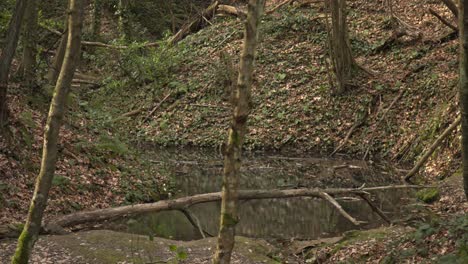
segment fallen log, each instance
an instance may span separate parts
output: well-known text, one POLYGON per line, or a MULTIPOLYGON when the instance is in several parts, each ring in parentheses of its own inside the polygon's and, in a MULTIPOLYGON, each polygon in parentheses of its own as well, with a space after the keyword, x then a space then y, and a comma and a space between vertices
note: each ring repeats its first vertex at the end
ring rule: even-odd
MULTIPOLYGON (((198 204, 212 202, 221 200, 221 192, 215 192, 213 193, 208 193, 168 200, 159 201, 154 203, 132 205, 88 211, 84 211, 62 216, 54 219, 45 224, 44 229, 49 233, 63 233, 64 228, 69 228, 77 225, 89 223, 95 223, 122 217, 134 216, 139 214, 169 210, 183 210, 193 205, 198 204)), ((344 195, 357 195, 355 196, 366 195, 372 191, 397 189, 420 188, 428 188, 427 186, 409 185, 398 185, 394 186, 385 186, 366 188, 351 188, 309 189, 305 188, 280 190, 239 190, 239 200, 268 199, 278 198, 309 197, 324 198, 329 196, 344 195)))
POLYGON ((219 5, 217 9, 218 12, 234 16, 241 18, 246 18, 247 16, 246 12, 236 7, 228 5, 219 5))

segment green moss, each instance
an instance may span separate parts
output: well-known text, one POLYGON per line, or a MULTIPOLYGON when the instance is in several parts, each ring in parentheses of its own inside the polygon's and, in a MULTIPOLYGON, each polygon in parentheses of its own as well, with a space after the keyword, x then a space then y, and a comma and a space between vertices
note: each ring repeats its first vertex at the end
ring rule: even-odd
POLYGON ((342 240, 336 244, 337 245, 333 248, 332 253, 333 254, 337 252, 344 247, 348 245, 350 245, 356 242, 370 240, 370 239, 374 239, 377 241, 382 240, 392 231, 391 227, 384 227, 382 228, 374 229, 361 231, 357 230, 352 230, 344 233, 344 236, 342 240))
POLYGON ((423 202, 427 203, 431 203, 436 201, 439 197, 439 193, 438 189, 434 188, 429 188, 427 189, 423 189, 419 191, 416 193, 416 197, 423 202))
POLYGON ((232 216, 232 215, 227 213, 223 213, 223 221, 225 226, 233 226, 237 224, 238 222, 238 220, 233 217, 232 216))
POLYGON ((12 264, 28 264, 28 262, 30 254, 28 246, 29 243, 32 243, 32 237, 29 232, 25 231, 23 231, 20 236, 18 240, 18 244, 17 249, 12 259, 12 264))

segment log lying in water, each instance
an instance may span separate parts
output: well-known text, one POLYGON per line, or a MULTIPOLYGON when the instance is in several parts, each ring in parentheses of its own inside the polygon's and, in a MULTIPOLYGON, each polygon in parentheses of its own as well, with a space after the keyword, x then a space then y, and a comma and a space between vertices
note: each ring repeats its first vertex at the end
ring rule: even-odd
MULTIPOLYGON (((69 228, 77 225, 89 223, 95 223, 117 218, 137 215, 145 213, 156 212, 168 210, 179 210, 187 208, 192 205, 217 201, 221 201, 221 192, 201 194, 169 200, 160 201, 153 203, 133 205, 79 212, 66 215, 54 219, 45 225, 45 230, 49 233, 60 233, 64 231, 64 228, 69 228)), ((280 198, 303 197, 313 197, 325 199, 330 202, 332 201, 335 208, 338 203, 332 196, 343 195, 355 195, 359 197, 363 195, 368 195, 372 191, 395 189, 428 188, 424 186, 408 185, 397 185, 395 186, 386 186, 366 188, 349 188, 311 189, 303 188, 299 189, 271 190, 243 190, 239 191, 239 200, 267 199, 280 198)), ((345 213, 344 216, 358 226, 361 222, 354 219, 349 214, 345 213)), ((340 210, 341 215, 344 210, 340 210)))

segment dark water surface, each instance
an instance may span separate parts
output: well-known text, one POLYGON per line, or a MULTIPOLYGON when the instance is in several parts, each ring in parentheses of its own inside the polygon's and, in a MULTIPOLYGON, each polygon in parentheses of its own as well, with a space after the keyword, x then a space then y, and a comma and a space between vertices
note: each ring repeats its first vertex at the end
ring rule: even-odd
MULTIPOLYGON (((249 154, 244 159, 242 170, 241 189, 285 189, 303 187, 358 187, 365 183, 367 187, 388 184, 392 182, 385 166, 370 165, 362 161, 314 158, 302 158, 261 154, 249 154)), ((259 238, 284 238, 312 239, 337 235, 357 228, 340 214, 329 203, 317 198, 297 198, 240 201, 240 222, 235 229, 238 235, 259 238)), ((173 178, 175 189, 174 197, 180 197, 203 193, 220 191, 222 183, 222 156, 211 151, 203 151, 158 151, 153 154, 155 166, 161 167, 168 177, 173 178)), ((137 216, 127 222, 127 231, 134 233, 145 234, 181 240, 201 239, 200 231, 192 226, 182 212, 176 210, 137 216)), ((358 220, 369 222, 360 228, 366 229, 383 225, 381 218, 373 212, 365 202, 347 197, 341 199, 335 197, 347 212, 358 220)), ((407 202, 408 190, 389 190, 372 193, 376 203, 390 218, 397 217, 402 208, 407 202)), ((198 219, 203 229, 216 236, 218 229, 220 202, 212 202, 203 204, 193 205, 189 209, 198 219)))

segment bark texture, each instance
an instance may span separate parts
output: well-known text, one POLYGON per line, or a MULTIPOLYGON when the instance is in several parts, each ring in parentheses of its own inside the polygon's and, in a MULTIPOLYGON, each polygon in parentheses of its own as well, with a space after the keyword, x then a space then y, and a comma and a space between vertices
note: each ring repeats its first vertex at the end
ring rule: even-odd
POLYGON ((213 259, 213 263, 230 263, 231 254, 234 246, 235 228, 238 221, 237 207, 239 178, 242 155, 242 147, 244 140, 247 127, 246 126, 251 106, 251 88, 253 75, 255 51, 257 42, 257 31, 263 7, 263 0, 250 0, 248 4, 248 12, 245 24, 245 29, 243 45, 240 62, 238 78, 236 87, 232 122, 229 134, 228 141, 224 156, 224 166, 222 196, 220 227, 217 246, 213 259))
POLYGON ((36 42, 36 37, 38 22, 38 1, 32 0, 33 1, 28 1, 27 6, 25 13, 25 25, 23 33, 23 46, 24 44, 22 61, 23 69, 23 73, 22 71, 24 82, 22 84, 30 89, 34 88, 36 75, 35 76, 36 62, 37 49, 36 42))
POLYGON ((329 50, 332 63, 336 79, 336 86, 333 92, 338 95, 344 93, 351 78, 354 65, 354 61, 351 50, 349 40, 346 13, 346 0, 331 0, 328 2, 328 6, 331 16, 331 27, 329 30, 329 50))
POLYGON ((68 22, 66 22, 66 30, 62 35, 60 42, 55 55, 53 59, 52 65, 47 74, 46 78, 49 84, 52 85, 56 82, 63 64, 67 43, 68 37, 68 22))
POLYGON ((9 73, 11 65, 17 46, 21 29, 21 26, 27 4, 27 0, 17 0, 14 12, 12 17, 9 23, 8 28, 6 35, 7 36, 5 45, 2 50, 0 57, 0 130, 6 126, 8 119, 8 110, 7 99, 8 81, 9 73))
POLYGON ((82 20, 84 7, 83 0, 70 0, 69 3, 68 26, 69 25, 67 46, 63 64, 56 84, 54 93, 50 107, 45 129, 41 168, 37 178, 34 192, 25 226, 18 240, 18 245, 15 254, 12 259, 12 264, 27 264, 34 244, 38 237, 40 231, 44 211, 46 207, 48 196, 55 170, 57 158, 57 146, 59 138, 59 131, 64 116, 66 99, 72 82, 73 77, 80 54, 82 20))
POLYGON ((460 48, 460 59, 459 94, 461 110, 462 141, 462 148, 463 174, 464 186, 465 194, 468 200, 468 10, 466 5, 468 5, 468 0, 461 0, 459 3, 460 12, 459 10, 460 48))

